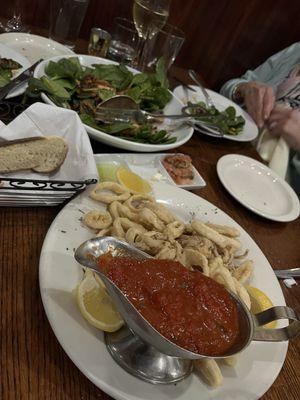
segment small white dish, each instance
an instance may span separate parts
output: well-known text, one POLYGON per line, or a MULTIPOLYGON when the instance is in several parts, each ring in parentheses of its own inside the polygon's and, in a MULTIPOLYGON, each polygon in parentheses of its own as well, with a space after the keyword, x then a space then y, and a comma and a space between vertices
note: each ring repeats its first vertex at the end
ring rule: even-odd
MULTIPOLYGON (((87 125, 84 124, 85 128, 90 136, 94 139, 105 144, 115 147, 130 151, 143 152, 150 152, 163 151, 176 148, 187 142, 192 136, 194 131, 192 127, 187 126, 172 130, 172 135, 177 138, 176 142, 168 144, 149 144, 134 142, 111 135, 87 125)), ((92 56, 84 55, 76 55, 79 59, 80 63, 85 66, 91 66, 95 64, 115 65, 119 63, 110 60, 92 56)), ((165 106, 164 110, 165 114, 180 114, 183 104, 174 95, 170 102, 165 106)), ((39 78, 45 75, 45 68, 50 61, 58 62, 60 58, 72 57, 70 56, 57 56, 42 62, 37 66, 34 72, 34 77, 39 78)), ((44 93, 40 96, 47 104, 55 105, 44 93)), ((134 75, 140 72, 129 67, 128 68, 134 75)), ((165 123, 161 125, 161 129, 168 129, 168 125, 165 123)))
MULTIPOLYGON (((245 142, 253 140, 257 137, 258 133, 258 129, 254 121, 250 115, 235 103, 218 93, 208 89, 206 89, 213 101, 217 109, 224 111, 227 107, 232 106, 235 108, 237 115, 241 115, 245 120, 245 125, 243 131, 238 135, 225 135, 221 137, 229 140, 245 142)), ((186 88, 182 86, 178 86, 173 90, 173 94, 185 105, 189 102, 196 103, 200 101, 204 101, 205 103, 205 98, 201 90, 198 86, 194 85, 188 85, 195 90, 195 92, 186 88)), ((213 129, 206 127, 197 128, 200 132, 210 136, 216 137, 220 137, 219 133, 214 133, 213 129)))
POLYGON ((194 177, 192 181, 192 182, 185 184, 179 185, 181 184, 177 184, 169 174, 162 162, 165 157, 168 156, 173 156, 182 154, 183 156, 183 153, 168 153, 166 154, 158 155, 157 160, 159 167, 160 172, 173 184, 180 188, 187 189, 185 190, 190 190, 202 188, 206 186, 206 182, 205 181, 201 176, 192 163, 192 169, 194 177))
POLYGON ((297 219, 300 213, 300 207, 299 200, 296 194, 286 181, 279 177, 276 173, 266 166, 252 158, 236 154, 230 154, 222 157, 218 160, 217 167, 217 173, 222 183, 227 190, 236 200, 255 213, 273 221, 287 222, 297 219))
POLYGON ((31 64, 35 63, 37 61, 42 58, 47 58, 59 55, 73 55, 75 54, 72 50, 65 46, 51 39, 41 36, 25 33, 19 33, 6 33, 0 34, 0 43, 5 45, 18 52, 27 58, 31 64))
POLYGON ((151 183, 163 182, 183 189, 190 190, 200 189, 206 186, 206 183, 197 170, 193 167, 195 179, 190 185, 178 185, 175 183, 161 163, 161 161, 165 156, 173 154, 171 153, 149 154, 127 153, 122 153, 120 154, 95 154, 94 158, 97 165, 112 163, 124 166, 151 183))
MULTIPOLYGON (((22 67, 16 71, 15 75, 11 78, 13 79, 22 73, 25 69, 29 68, 31 64, 30 63, 27 58, 18 52, 10 48, 5 45, 0 43, 0 57, 3 58, 11 59, 17 62, 22 65, 22 67)), ((26 84, 23 84, 10 91, 6 97, 6 99, 12 98, 20 95, 25 92, 26 84)))

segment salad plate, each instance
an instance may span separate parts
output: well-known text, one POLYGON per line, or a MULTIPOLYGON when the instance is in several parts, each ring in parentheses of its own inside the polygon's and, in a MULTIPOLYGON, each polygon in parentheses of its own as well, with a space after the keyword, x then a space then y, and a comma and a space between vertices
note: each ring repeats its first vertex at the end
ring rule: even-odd
MULTIPOLYGON (((12 79, 16 77, 22 73, 25 69, 29 68, 31 64, 25 56, 1 43, 1 40, 0 42, 0 58, 4 58, 13 60, 19 63, 22 67, 16 70, 14 70, 13 74, 12 79)), ((12 98, 20 95, 25 92, 26 84, 22 84, 17 87, 9 92, 9 93, 6 97, 6 99, 12 98)))
MULTIPOLYGON (((112 358, 106 349, 103 333, 87 323, 78 310, 73 293, 74 288, 81 282, 83 274, 82 267, 74 260, 74 250, 82 243, 91 238, 92 233, 80 223, 83 213, 94 209, 95 203, 85 191, 65 206, 53 222, 46 236, 41 253, 39 271, 40 292, 45 310, 53 331, 64 350, 82 373, 98 387, 117 400, 150 400, 154 399, 165 400, 193 400, 199 398, 200 393, 202 400, 214 399, 225 400, 250 400, 259 399, 271 386, 282 368, 288 347, 288 342, 267 343, 252 342, 248 348, 239 355, 236 367, 221 366, 224 379, 223 386, 216 389, 210 388, 194 374, 175 385, 152 385, 134 377, 121 368, 112 358)), ((249 249, 249 257, 254 261, 254 273, 250 284, 266 292, 274 305, 284 305, 285 301, 278 281, 268 261, 258 246, 242 227, 216 206, 200 197, 171 185, 162 183, 154 183, 153 188, 154 196, 158 202, 163 203, 179 218, 187 222, 191 220, 191 215, 204 221, 209 221, 216 224, 229 225, 238 229, 243 247, 249 249)))
MULTIPOLYGON (((223 111, 230 106, 234 107, 237 116, 241 116, 245 119, 245 124, 242 132, 236 135, 232 135, 226 134, 221 137, 229 140, 245 142, 254 140, 258 135, 258 129, 254 121, 250 115, 234 102, 228 99, 220 94, 209 89, 206 89, 216 107, 219 111, 223 111)), ((188 102, 193 103, 201 102, 205 102, 205 98, 201 90, 198 86, 194 85, 188 85, 195 90, 193 91, 188 89, 188 87, 184 87, 180 85, 173 90, 173 94, 186 106, 188 102)), ((197 130, 204 134, 215 137, 220 137, 220 134, 212 129, 206 126, 202 126, 201 128, 197 126, 197 130)))
MULTIPOLYGON (((162 151, 177 148, 189 140, 193 133, 193 128, 189 126, 177 126, 166 120, 158 126, 158 130, 166 130, 172 138, 176 138, 176 141, 172 143, 156 143, 158 144, 143 143, 124 139, 115 135, 106 133, 89 125, 85 124, 84 125, 89 135, 94 139, 105 144, 115 147, 130 151, 143 152, 151 152, 162 151)), ((115 62, 107 59, 84 55, 75 55, 78 57, 79 61, 82 66, 89 67, 95 64, 110 65, 119 65, 115 62)), ((181 114, 181 110, 183 106, 182 102, 173 95, 168 104, 164 107, 163 112, 166 114, 181 114)), ((45 75, 45 69, 50 61, 57 62, 63 58, 68 58, 73 56, 57 56, 42 62, 37 66, 34 72, 34 78, 40 78, 45 75)), ((41 95, 44 101, 49 104, 56 105, 44 92, 41 95)), ((128 67, 128 70, 134 74, 134 75, 140 72, 132 68, 128 67)))
POLYGON ((15 33, 6 33, 0 34, 0 43, 5 45, 11 49, 19 53, 23 56, 27 58, 31 65, 37 61, 42 58, 44 59, 55 56, 60 55, 66 55, 75 54, 72 50, 65 46, 51 39, 42 36, 26 33, 13 32, 15 33))
POLYGON ((237 154, 228 154, 219 159, 217 165, 217 171, 220 181, 227 190, 236 200, 255 213, 263 217, 274 221, 283 222, 288 222, 297 219, 300 213, 300 205, 299 200, 296 194, 286 181, 285 181, 269 168, 260 162, 252 158, 237 154))

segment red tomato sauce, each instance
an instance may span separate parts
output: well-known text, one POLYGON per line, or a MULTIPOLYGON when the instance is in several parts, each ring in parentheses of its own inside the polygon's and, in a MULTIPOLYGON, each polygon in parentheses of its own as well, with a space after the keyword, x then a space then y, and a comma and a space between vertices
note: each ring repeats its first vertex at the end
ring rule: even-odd
POLYGON ((98 259, 99 268, 112 280, 145 318, 166 338, 183 348, 203 355, 216 356, 222 355, 237 342, 239 334, 239 327, 238 312, 236 304, 229 294, 220 284, 205 276, 200 271, 189 271, 178 262, 166 260, 149 259, 141 260, 119 257, 113 257, 109 254, 105 254, 98 259))

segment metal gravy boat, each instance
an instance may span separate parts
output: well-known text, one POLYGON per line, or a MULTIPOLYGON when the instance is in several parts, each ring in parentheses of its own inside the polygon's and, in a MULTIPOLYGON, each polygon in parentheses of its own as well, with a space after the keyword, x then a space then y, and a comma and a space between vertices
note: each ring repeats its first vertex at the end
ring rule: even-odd
POLYGON ((276 306, 255 315, 251 314, 245 304, 234 294, 230 293, 238 308, 240 327, 240 336, 236 344, 224 355, 212 357, 195 353, 180 347, 163 336, 142 316, 116 285, 99 270, 97 260, 104 253, 111 252, 113 256, 128 257, 139 259, 152 258, 149 255, 122 241, 112 237, 96 237, 85 242, 78 247, 74 255, 75 259, 82 265, 91 269, 100 276, 104 283, 119 312, 127 324, 116 333, 105 333, 105 339, 108 350, 116 362, 130 373, 139 378, 152 383, 173 383, 186 377, 192 370, 192 360, 204 358, 212 358, 216 359, 228 357, 238 353, 246 348, 253 341, 284 341, 297 336, 300 332, 300 320, 294 310, 285 306, 276 306), (265 329, 260 326, 279 319, 289 319, 294 321, 286 327, 275 329, 265 329))

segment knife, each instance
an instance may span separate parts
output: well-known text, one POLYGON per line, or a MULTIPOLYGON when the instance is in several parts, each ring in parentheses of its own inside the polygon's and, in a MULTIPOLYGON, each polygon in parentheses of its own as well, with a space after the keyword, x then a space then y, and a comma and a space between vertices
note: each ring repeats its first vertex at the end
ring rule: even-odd
POLYGON ((6 96, 10 91, 26 81, 31 77, 32 77, 34 71, 37 65, 42 61, 44 60, 40 59, 35 63, 25 70, 19 75, 15 78, 10 81, 10 82, 0 89, 0 100, 1 100, 6 97, 6 96))

